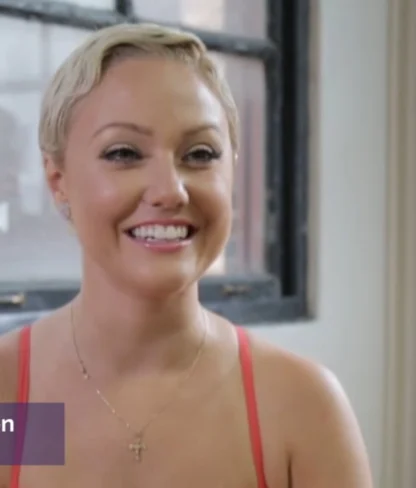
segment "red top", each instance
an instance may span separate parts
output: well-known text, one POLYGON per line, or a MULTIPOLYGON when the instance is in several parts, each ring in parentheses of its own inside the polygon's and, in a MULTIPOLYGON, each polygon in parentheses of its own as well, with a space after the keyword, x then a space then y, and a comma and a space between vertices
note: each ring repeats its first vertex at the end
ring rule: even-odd
MULTIPOLYGON (((237 327, 239 346, 239 353, 248 419, 252 452, 258 483, 258 488, 267 488, 264 470, 264 466, 263 453, 259 420, 255 390, 252 359, 249 337, 243 328, 237 327)), ((29 399, 30 375, 30 333, 31 329, 29 326, 22 329, 19 341, 19 360, 18 383, 18 403, 27 403, 29 399)), ((10 488, 19 488, 20 463, 12 465, 11 482, 10 488)))

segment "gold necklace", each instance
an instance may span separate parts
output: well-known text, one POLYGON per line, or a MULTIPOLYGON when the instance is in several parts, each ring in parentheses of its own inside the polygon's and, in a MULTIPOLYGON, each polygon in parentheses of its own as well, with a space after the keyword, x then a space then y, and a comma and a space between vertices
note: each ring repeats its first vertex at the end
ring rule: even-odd
MULTIPOLYGON (((115 409, 101 391, 98 387, 94 386, 95 391, 98 396, 110 411, 133 435, 133 439, 129 446, 129 450, 133 452, 137 462, 141 462, 143 451, 147 450, 147 447, 143 440, 144 432, 154 420, 160 416, 173 402, 176 398, 175 394, 153 414, 140 430, 134 429, 129 422, 119 415, 115 409)), ((175 392, 177 394, 181 388, 191 376, 200 358, 205 345, 208 333, 207 313, 203 309, 204 323, 204 335, 199 347, 196 355, 187 373, 182 380, 178 382, 175 392)), ((80 354, 76 338, 73 306, 71 303, 70 310, 73 343, 84 380, 92 380, 92 379, 80 354)))

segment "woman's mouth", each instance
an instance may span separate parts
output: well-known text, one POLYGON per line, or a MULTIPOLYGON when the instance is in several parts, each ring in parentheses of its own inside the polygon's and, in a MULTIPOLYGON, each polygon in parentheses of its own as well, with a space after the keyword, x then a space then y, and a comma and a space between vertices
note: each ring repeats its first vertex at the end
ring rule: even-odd
POLYGON ((172 251, 181 249, 191 242, 191 240, 197 231, 196 227, 189 225, 158 225, 142 225, 131 228, 126 231, 130 238, 139 243, 144 245, 148 248, 160 251, 172 251))

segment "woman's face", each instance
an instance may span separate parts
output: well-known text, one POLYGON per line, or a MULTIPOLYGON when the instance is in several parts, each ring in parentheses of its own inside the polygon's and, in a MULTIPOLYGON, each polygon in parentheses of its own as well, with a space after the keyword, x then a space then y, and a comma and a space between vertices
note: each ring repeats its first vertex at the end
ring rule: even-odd
POLYGON ((113 281, 136 288, 141 293, 153 296, 182 290, 199 278, 221 252, 229 235, 232 218, 233 157, 226 116, 220 102, 193 69, 177 61, 157 58, 130 58, 118 62, 111 66, 100 85, 78 103, 73 111, 62 169, 46 157, 46 168, 49 184, 58 199, 67 198, 71 208, 72 220, 84 252, 85 271, 97 268, 113 281))

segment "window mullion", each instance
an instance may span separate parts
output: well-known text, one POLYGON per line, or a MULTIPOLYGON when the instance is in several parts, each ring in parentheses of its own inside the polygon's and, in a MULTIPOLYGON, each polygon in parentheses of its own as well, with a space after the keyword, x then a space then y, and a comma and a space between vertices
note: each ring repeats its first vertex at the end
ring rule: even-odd
POLYGON ((133 0, 115 0, 115 9, 118 13, 127 17, 132 17, 134 13, 134 9, 133 0))

